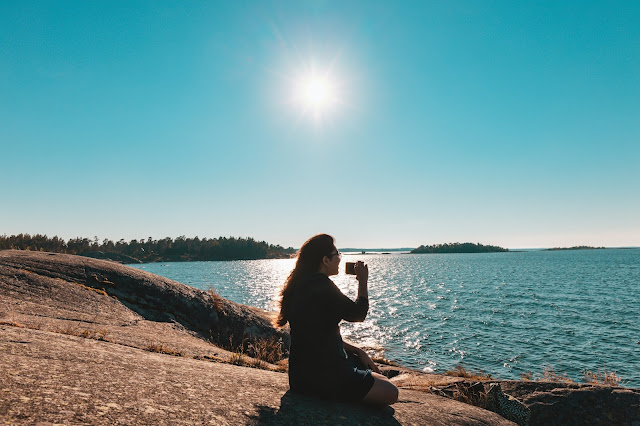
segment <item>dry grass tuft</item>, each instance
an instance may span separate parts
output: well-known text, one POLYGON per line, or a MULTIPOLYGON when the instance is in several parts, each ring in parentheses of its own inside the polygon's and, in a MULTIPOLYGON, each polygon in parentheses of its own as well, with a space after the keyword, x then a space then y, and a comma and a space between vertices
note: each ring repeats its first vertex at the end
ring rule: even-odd
POLYGON ((27 325, 26 327, 31 329, 38 330, 42 329, 43 325, 43 322, 41 321, 35 321, 37 322, 33 322, 27 325))
POLYGON ((595 373, 591 371, 587 371, 583 372, 583 381, 588 384, 597 384, 613 386, 621 386, 624 384, 621 377, 617 375, 615 371, 608 372, 605 365, 602 371, 600 369, 595 373))
POLYGON ((86 329, 76 334, 76 335, 80 337, 93 339, 103 341, 107 341, 106 336, 109 332, 107 329, 96 330, 94 329, 86 329))
POLYGON ((491 380, 492 376, 483 372, 474 372, 468 371, 463 365, 457 365, 454 370, 450 370, 443 373, 447 376, 467 378, 468 379, 482 381, 491 380))
POLYGON ((532 372, 525 372, 521 374, 521 380, 526 381, 534 381, 534 377, 532 372))
POLYGON ((236 323, 226 321, 231 313, 227 311, 231 309, 213 286, 206 291, 221 321, 217 328, 210 330, 211 335, 210 340, 215 344, 235 354, 232 358, 231 363, 239 365, 246 365, 261 368, 270 368, 266 364, 275 364, 284 358, 285 349, 282 340, 275 336, 263 338, 258 338, 245 334, 248 324, 243 321, 236 323), (257 360, 247 361, 241 360, 241 356, 254 358, 257 360))
POLYGON ((282 344, 281 340, 275 337, 271 337, 269 338, 259 339, 248 344, 248 355, 260 360, 265 361, 269 363, 274 364, 282 360, 283 356, 282 344))
POLYGON ((540 374, 535 374, 531 372, 525 372, 521 374, 521 380, 526 381, 544 382, 565 383, 575 383, 566 373, 556 373, 552 365, 542 367, 544 371, 540 374))
POLYGON ((224 362, 224 360, 218 357, 209 355, 195 355, 194 354, 193 359, 204 361, 219 362, 224 362))
POLYGON ((288 357, 287 359, 283 359, 279 361, 276 365, 277 367, 276 371, 283 372, 287 372, 288 370, 288 357))
POLYGON ((253 360, 250 364, 251 367, 261 369, 268 369, 267 364, 263 361, 259 359, 253 359, 253 360))
POLYGON ((73 283, 87 290, 92 291, 105 296, 108 296, 107 292, 103 289, 105 288, 96 288, 84 285, 85 284, 77 283, 73 283))
POLYGON ((81 335, 78 325, 68 324, 63 328, 57 328, 53 331, 63 334, 80 337, 81 335))
MULTIPOLYGON (((583 374, 582 381, 587 384, 596 384, 614 386, 623 386, 625 384, 620 376, 619 377, 615 371, 607 371, 606 366, 603 369, 596 372, 588 371, 584 371, 583 374)), ((576 383, 565 373, 556 373, 552 366, 545 366, 542 373, 540 375, 530 372, 526 372, 521 375, 521 379, 525 381, 550 382, 561 383, 576 383)))
POLYGON ((543 368, 542 376, 540 381, 547 382, 569 383, 573 383, 573 380, 565 373, 556 373, 553 367, 550 365, 543 368))
POLYGON ((92 274, 91 277, 95 282, 109 285, 114 286, 117 285, 104 276, 100 274, 92 274))
POLYGON ((223 299, 218 292, 214 287, 212 287, 207 290, 207 293, 211 299, 214 306, 217 312, 224 312, 224 309, 222 299, 223 299))
POLYGON ((229 359, 229 363, 231 364, 243 366, 248 364, 247 363, 244 354, 240 352, 236 352, 232 354, 232 355, 229 359))
POLYGON ((232 355, 225 362, 235 365, 244 366, 269 370, 274 370, 269 364, 275 364, 275 371, 288 371, 288 359, 282 359, 282 342, 273 336, 272 338, 259 339, 248 343, 246 353, 243 345, 236 347, 232 355))
POLYGON ((106 337, 109 333, 110 332, 106 329, 103 329, 96 332, 96 336, 97 340, 105 341, 109 341, 106 338, 106 337))
POLYGON ((162 344, 155 343, 151 343, 144 348, 144 350, 148 351, 175 356, 185 356, 180 352, 167 347, 162 344))
MULTIPOLYGON (((97 340, 102 341, 109 341, 106 337, 110 332, 105 328, 100 330, 88 328, 80 330, 79 324, 75 325, 69 324, 63 328, 56 328, 53 332, 79 337, 97 340)), ((40 326, 36 327, 31 327, 29 328, 40 329, 40 326)))
POLYGON ((0 321, 0 325, 5 325, 9 326, 22 328, 26 328, 24 325, 15 321, 0 321))

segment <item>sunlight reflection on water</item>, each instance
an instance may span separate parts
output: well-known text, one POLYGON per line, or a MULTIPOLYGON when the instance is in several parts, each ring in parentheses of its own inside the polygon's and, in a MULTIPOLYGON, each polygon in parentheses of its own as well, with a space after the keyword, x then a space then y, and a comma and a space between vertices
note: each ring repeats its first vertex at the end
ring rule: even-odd
MULTIPOLYGON (((615 371, 632 386, 640 386, 640 301, 637 296, 640 289, 640 250, 612 250, 551 252, 542 251, 478 254, 419 255, 345 255, 342 261, 365 260, 370 268, 370 312, 364 323, 341 323, 344 338, 380 353, 405 365, 430 371, 445 371, 462 362, 467 368, 481 370, 501 378, 518 378, 525 372, 539 373, 547 364, 579 381, 583 370, 596 371, 606 366, 608 371, 615 371)), ((295 263, 294 259, 271 260, 143 264, 134 266, 203 289, 214 287, 221 295, 234 301, 270 310, 276 310, 278 292, 295 263)), ((344 293, 355 300, 358 283, 353 276, 347 276, 341 268, 340 274, 331 278, 344 293)))

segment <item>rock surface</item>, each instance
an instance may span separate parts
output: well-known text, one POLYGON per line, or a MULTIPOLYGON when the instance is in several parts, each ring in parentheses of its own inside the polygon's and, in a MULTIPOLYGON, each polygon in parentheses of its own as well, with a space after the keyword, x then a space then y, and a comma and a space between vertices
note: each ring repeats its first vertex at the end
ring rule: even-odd
POLYGON ((599 385, 514 381, 501 381, 501 385, 504 392, 514 396, 530 408, 531 412, 531 424, 544 425, 589 424, 594 425, 629 425, 640 426, 640 390, 609 386, 599 385))
POLYGON ((283 348, 288 346, 289 333, 274 328, 271 323, 272 315, 259 309, 231 302, 213 293, 208 293, 156 275, 112 262, 64 254, 8 250, 0 252, 0 279, 2 283, 1 291, 15 301, 7 309, 12 312, 29 315, 29 326, 46 326, 52 322, 60 327, 77 328, 79 332, 85 331, 108 332, 112 341, 118 334, 126 341, 116 340, 130 345, 126 340, 133 336, 144 337, 149 341, 161 339, 163 329, 181 329, 191 336, 201 338, 193 340, 194 344, 199 344, 203 339, 212 341, 223 347, 247 352, 251 343, 261 339, 279 339, 283 348), (142 326, 142 331, 137 334, 128 330, 125 334, 122 327, 142 326))
POLYGON ((210 342, 241 335, 253 338, 279 338, 286 344, 287 334, 271 327, 269 314, 254 308, 236 304, 170 280, 110 262, 67 255, 31 252, 2 251, 0 259, 0 421, 15 424, 31 424, 39 422, 106 424, 155 423, 202 424, 383 424, 502 425, 513 424, 494 413, 450 399, 401 387, 399 402, 392 407, 380 408, 318 400, 290 393, 286 374, 276 371, 278 366, 250 360, 244 362, 259 364, 263 369, 244 367, 216 361, 232 361, 237 356, 210 342))
MULTIPOLYGON (((0 250, 0 422, 30 424, 38 422, 108 424, 116 423, 315 424, 513 424, 494 413, 452 399, 461 397, 455 391, 474 385, 469 379, 416 372, 402 367, 381 367, 401 390, 399 402, 390 408, 378 409, 357 404, 343 404, 308 398, 288 392, 287 374, 276 372, 284 367, 249 358, 252 343, 264 338, 288 344, 288 334, 271 326, 272 313, 231 302, 218 296, 151 274, 111 262, 61 254, 0 250), (240 363, 261 368, 240 367, 228 363, 240 363), (246 352, 241 356, 222 347, 246 352)), ((530 425, 598 424, 640 425, 640 390, 608 386, 522 381, 499 381, 504 392, 523 402, 531 410, 530 425)), ((481 382, 485 391, 496 380, 481 382)))

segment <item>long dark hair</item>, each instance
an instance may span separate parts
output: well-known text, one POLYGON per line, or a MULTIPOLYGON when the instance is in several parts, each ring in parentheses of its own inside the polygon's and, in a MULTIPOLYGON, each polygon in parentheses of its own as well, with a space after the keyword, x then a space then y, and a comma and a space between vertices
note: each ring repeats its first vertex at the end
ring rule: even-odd
POLYGON ((306 278, 319 270, 324 257, 330 255, 334 249, 334 238, 326 234, 318 234, 309 239, 304 243, 299 251, 295 267, 288 277, 281 291, 280 306, 280 313, 275 323, 282 328, 288 321, 288 314, 290 310, 290 296, 300 284, 304 282, 306 278))

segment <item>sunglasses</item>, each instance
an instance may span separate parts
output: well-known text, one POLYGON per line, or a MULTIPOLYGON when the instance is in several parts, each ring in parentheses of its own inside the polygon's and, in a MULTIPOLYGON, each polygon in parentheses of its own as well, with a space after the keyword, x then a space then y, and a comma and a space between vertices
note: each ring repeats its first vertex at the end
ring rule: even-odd
POLYGON ((343 254, 338 251, 336 253, 332 253, 328 255, 327 256, 327 257, 332 258, 332 257, 337 255, 338 256, 341 258, 342 255, 343 254))

